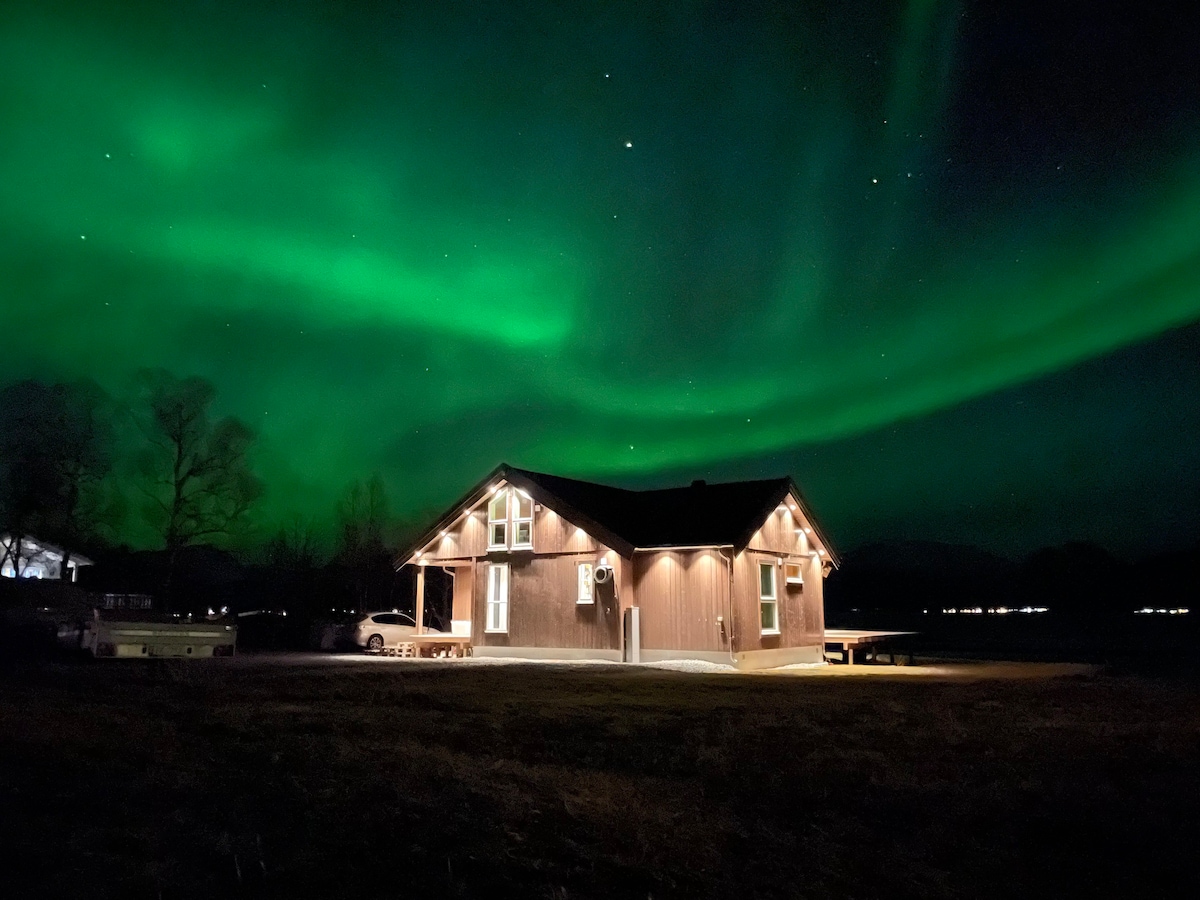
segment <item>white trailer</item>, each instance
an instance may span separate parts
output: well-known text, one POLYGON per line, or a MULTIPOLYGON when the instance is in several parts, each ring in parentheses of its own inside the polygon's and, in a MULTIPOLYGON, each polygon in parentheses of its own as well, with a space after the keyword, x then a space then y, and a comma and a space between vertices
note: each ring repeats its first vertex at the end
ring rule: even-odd
POLYGON ((222 621, 205 621, 191 622, 167 619, 161 616, 147 615, 141 616, 122 610, 117 618, 108 619, 99 613, 85 623, 79 646, 96 658, 158 658, 162 657, 191 658, 232 657, 235 651, 237 627, 222 621))

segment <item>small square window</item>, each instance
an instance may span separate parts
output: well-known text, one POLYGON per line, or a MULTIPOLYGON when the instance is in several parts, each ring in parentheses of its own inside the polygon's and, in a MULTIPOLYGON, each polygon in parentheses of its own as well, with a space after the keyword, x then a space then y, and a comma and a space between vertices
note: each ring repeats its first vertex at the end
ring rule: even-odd
POLYGON ((532 547, 532 526, 531 522, 522 522, 518 521, 514 523, 514 535, 513 548, 519 548, 523 547, 527 548, 532 547))
POLYGON ((578 581, 577 604, 594 604, 594 572, 592 563, 584 563, 578 565, 577 569, 578 573, 578 581))
POLYGON ((784 568, 785 572, 785 582, 789 585, 803 585, 803 569, 801 564, 797 563, 786 563, 784 568))
POLYGON ((489 524, 489 549, 493 549, 506 548, 507 544, 506 536, 507 532, 507 522, 495 522, 489 524))

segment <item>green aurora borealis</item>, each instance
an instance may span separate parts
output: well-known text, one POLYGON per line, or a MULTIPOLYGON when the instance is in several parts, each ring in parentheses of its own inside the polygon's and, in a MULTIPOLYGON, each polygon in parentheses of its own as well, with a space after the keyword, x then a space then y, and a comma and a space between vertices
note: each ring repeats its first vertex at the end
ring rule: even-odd
POLYGON ((1196 540, 1200 318, 1200 102, 1187 8, 1100 15, 1085 4, 1044 13, 924 0, 889 4, 242 3, 6 3, 0 22, 0 302, 6 327, 0 379, 94 377, 115 392, 140 365, 212 378, 223 406, 258 428, 264 527, 295 512, 323 517, 347 481, 382 471, 400 515, 418 519, 453 498, 499 461, 627 485, 794 474, 843 545, 889 536, 974 541, 1007 553, 1077 537, 1131 550, 1196 540))

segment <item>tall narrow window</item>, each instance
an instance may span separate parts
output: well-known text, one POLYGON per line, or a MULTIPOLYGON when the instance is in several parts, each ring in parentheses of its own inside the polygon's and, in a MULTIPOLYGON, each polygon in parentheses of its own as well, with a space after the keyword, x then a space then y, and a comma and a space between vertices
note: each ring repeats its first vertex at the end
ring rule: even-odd
POLYGON ((500 549, 507 549, 508 505, 508 492, 506 488, 497 492, 488 503, 489 550, 500 549))
POLYGON ((510 505, 512 516, 513 538, 512 547, 516 549, 521 548, 527 549, 532 547, 532 534, 533 502, 531 498, 515 488, 511 493, 511 501, 510 505))
POLYGON ((593 565, 590 563, 582 563, 578 565, 578 585, 577 604, 594 604, 594 584, 593 565))
POLYGON ((507 632, 508 616, 509 565, 505 564, 494 564, 489 566, 485 632, 507 632))
POLYGON ((761 629, 763 634, 779 632, 775 563, 759 563, 760 590, 761 629))

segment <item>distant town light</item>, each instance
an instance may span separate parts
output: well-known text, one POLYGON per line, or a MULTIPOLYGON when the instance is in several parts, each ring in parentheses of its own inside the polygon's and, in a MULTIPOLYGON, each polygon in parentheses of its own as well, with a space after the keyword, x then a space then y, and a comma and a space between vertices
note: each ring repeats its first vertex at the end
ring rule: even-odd
POLYGON ((1134 611, 1135 614, 1146 615, 1186 615, 1190 612, 1189 608, 1182 607, 1166 608, 1160 608, 1145 607, 1134 611))

